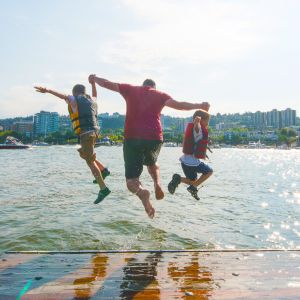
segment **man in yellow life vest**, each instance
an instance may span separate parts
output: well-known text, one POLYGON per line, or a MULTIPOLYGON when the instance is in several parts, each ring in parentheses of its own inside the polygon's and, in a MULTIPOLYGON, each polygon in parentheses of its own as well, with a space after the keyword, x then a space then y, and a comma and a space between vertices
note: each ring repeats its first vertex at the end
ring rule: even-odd
POLYGON ((97 199, 93 202, 96 204, 100 203, 111 192, 106 185, 103 179, 111 173, 96 159, 96 154, 94 150, 95 143, 99 132, 99 127, 97 117, 98 113, 97 108, 97 92, 95 83, 90 81, 92 88, 92 97, 86 94, 86 90, 85 86, 78 84, 73 87, 72 96, 63 94, 53 90, 43 87, 35 87, 36 91, 42 93, 48 93, 66 101, 71 119, 74 132, 79 136, 81 148, 78 149, 80 156, 85 160, 96 180, 100 188, 97 199))

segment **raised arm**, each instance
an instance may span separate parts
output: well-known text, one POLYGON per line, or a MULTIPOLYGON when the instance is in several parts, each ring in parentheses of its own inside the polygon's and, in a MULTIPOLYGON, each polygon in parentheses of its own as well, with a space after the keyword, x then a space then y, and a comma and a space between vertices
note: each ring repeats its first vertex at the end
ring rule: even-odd
POLYGON ((165 105, 171 108, 178 110, 188 110, 201 109, 207 111, 209 110, 210 104, 207 102, 197 103, 183 102, 177 101, 173 99, 168 99, 170 100, 167 100, 165 105))
POLYGON ((44 93, 48 93, 53 95, 64 100, 68 100, 68 96, 64 94, 58 92, 54 90, 48 89, 44 87, 40 87, 36 86, 33 88, 35 88, 37 92, 44 93))
POLYGON ((119 92, 119 84, 114 82, 112 82, 106 79, 97 77, 96 75, 90 75, 89 77, 89 81, 92 80, 99 85, 104 88, 117 92, 119 92))
POLYGON ((92 97, 98 98, 97 97, 97 91, 95 81, 95 75, 90 75, 89 78, 89 83, 91 84, 92 88, 92 97))

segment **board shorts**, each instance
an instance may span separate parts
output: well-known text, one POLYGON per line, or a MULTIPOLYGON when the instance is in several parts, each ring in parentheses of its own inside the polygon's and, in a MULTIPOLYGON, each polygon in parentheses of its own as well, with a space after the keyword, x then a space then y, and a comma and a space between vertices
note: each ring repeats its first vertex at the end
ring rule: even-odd
POLYGON ((138 178, 142 173, 143 169, 143 165, 150 166, 154 165, 156 162, 161 149, 162 144, 163 142, 159 140, 154 140, 132 139, 125 139, 123 146, 123 154, 125 165, 125 176, 127 179, 138 178))
POLYGON ((213 172, 213 169, 203 162, 201 161, 199 165, 197 166, 190 166, 186 165, 183 163, 181 163, 182 169, 186 177, 187 178, 193 181, 197 179, 197 174, 200 173, 205 175, 209 173, 213 172))
POLYGON ((92 162, 96 159, 96 155, 94 149, 95 143, 98 136, 98 135, 95 131, 91 131, 80 135, 80 143, 81 147, 78 150, 79 153, 81 158, 83 158, 87 163, 91 163, 92 162))

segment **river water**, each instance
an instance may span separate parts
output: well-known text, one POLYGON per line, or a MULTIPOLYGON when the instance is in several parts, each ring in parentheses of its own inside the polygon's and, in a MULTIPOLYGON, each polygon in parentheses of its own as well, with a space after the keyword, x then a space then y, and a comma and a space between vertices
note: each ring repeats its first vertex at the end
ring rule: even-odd
MULTIPOLYGON (((157 212, 153 220, 149 219, 137 197, 128 192, 125 186, 122 147, 100 147, 96 149, 98 159, 104 162, 111 171, 111 176, 107 177, 106 182, 112 192, 101 204, 93 205, 98 193, 97 185, 92 184, 92 177, 84 161, 80 159, 75 146, 52 146, 50 147, 38 147, 27 150, 0 150, 0 252, 11 250, 64 250, 175 249, 194 249, 209 248, 214 249, 287 248, 300 248, 300 150, 248 149, 216 149, 210 156, 209 164, 214 170, 214 174, 199 191, 200 202, 191 197, 184 184, 180 185, 173 196, 169 194, 166 187, 174 172, 182 173, 178 158, 181 154, 181 148, 163 147, 159 159, 162 181, 166 196, 162 201, 152 200, 157 212)), ((150 190, 154 200, 153 186, 145 168, 141 179, 150 190)))

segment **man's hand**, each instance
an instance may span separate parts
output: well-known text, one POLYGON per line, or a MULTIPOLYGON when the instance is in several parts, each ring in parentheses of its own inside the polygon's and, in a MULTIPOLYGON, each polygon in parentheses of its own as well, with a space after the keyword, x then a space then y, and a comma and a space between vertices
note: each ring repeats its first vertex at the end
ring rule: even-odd
POLYGON ((43 93, 47 93, 48 92, 47 88, 43 87, 39 87, 35 86, 34 88, 35 88, 37 92, 43 93))
POLYGON ((196 123, 200 123, 201 119, 201 117, 199 116, 195 116, 194 121, 194 125, 196 123))
POLYGON ((36 86, 33 88, 35 88, 37 92, 44 93, 48 93, 60 98, 67 101, 68 100, 68 96, 66 95, 51 89, 48 89, 44 87, 40 87, 36 86))
POLYGON ((97 93, 96 84, 95 80, 96 76, 95 74, 90 74, 92 75, 89 75, 88 79, 90 84, 92 85, 92 97, 98 98, 97 97, 97 93))
POLYGON ((95 84, 95 79, 96 75, 95 74, 91 74, 90 76, 89 74, 88 80, 90 84, 95 84))
POLYGON ((206 111, 208 111, 210 107, 210 104, 207 102, 202 102, 202 109, 206 111))

